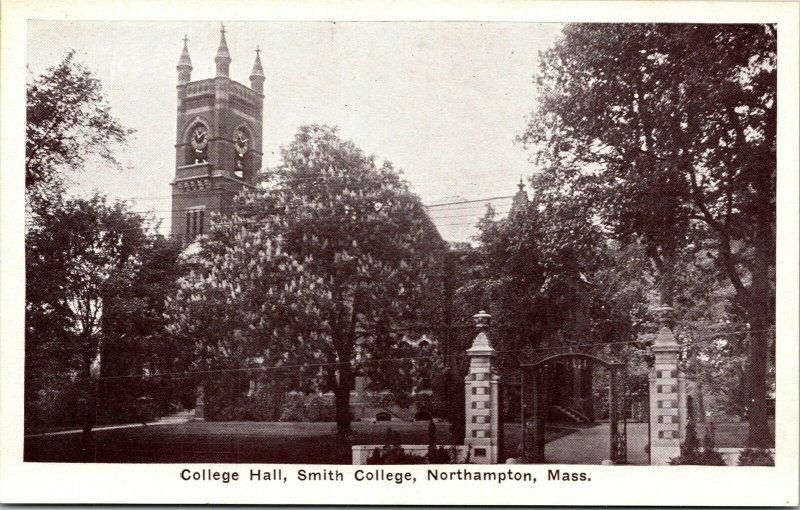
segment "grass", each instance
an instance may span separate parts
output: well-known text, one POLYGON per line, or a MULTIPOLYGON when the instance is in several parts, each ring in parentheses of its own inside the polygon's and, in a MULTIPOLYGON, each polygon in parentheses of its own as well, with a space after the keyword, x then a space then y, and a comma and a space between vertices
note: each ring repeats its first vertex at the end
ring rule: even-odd
MULTIPOLYGON (((714 443, 717 448, 742 448, 746 447, 749 427, 747 422, 724 422, 722 423, 714 423, 715 430, 714 443)), ((706 424, 702 423, 697 423, 696 428, 698 437, 702 443, 706 433, 706 424)), ((775 426, 774 420, 770 420, 769 424, 771 433, 771 440, 770 447, 774 448, 775 426)))
MULTIPOLYGON (((94 442, 88 457, 89 462, 112 463, 285 463, 349 464, 352 460, 350 450, 336 447, 334 423, 200 422, 190 422, 185 424, 156 425, 93 432, 94 442)), ((84 462, 80 434, 25 437, 24 460, 28 462, 84 462)), ((388 427, 398 434, 401 444, 428 444, 427 422, 353 422, 353 444, 383 444, 388 427)), ((509 456, 515 454, 521 437, 520 425, 509 423, 506 427, 506 451, 509 456)), ((567 428, 549 428, 546 432, 547 442, 576 430, 567 428)), ((437 444, 447 444, 449 424, 437 424, 437 444)))

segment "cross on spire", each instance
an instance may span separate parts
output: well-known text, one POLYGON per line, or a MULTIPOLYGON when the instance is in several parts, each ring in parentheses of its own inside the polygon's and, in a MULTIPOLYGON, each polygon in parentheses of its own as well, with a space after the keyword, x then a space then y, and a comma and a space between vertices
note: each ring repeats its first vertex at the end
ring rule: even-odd
POLYGON ((250 77, 251 83, 251 88, 259 93, 263 93, 263 85, 265 78, 263 67, 260 58, 260 46, 257 45, 256 50, 255 48, 256 55, 250 77))
POLYGON ((225 37, 225 30, 224 23, 220 22, 220 41, 216 56, 214 60, 217 68, 216 77, 229 77, 229 67, 231 60, 225 37))
POLYGON ((188 49, 188 37, 185 33, 183 40, 184 44, 177 67, 179 74, 179 83, 187 83, 190 79, 190 74, 192 69, 192 65, 188 49))

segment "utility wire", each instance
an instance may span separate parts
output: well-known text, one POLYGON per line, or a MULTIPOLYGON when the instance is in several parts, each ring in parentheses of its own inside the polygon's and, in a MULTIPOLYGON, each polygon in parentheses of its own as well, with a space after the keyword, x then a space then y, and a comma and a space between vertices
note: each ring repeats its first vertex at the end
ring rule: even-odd
MULTIPOLYGON (((281 365, 275 365, 263 367, 245 367, 222 369, 194 370, 189 371, 157 373, 146 376, 138 375, 124 375, 92 377, 82 377, 83 379, 98 380, 106 380, 115 379, 172 376, 184 376, 188 377, 199 374, 257 372, 263 372, 274 370, 317 368, 352 365, 353 363, 362 365, 367 364, 428 359, 432 360, 459 357, 467 357, 466 353, 456 353, 454 354, 439 354, 395 357, 332 362, 327 362, 281 365)), ((530 353, 569 349, 601 348, 610 346, 621 345, 641 344, 651 341, 650 339, 638 339, 628 341, 591 343, 550 346, 530 349, 526 348, 494 350, 498 353, 530 353)), ((773 327, 757 330, 746 330, 724 333, 716 333, 695 337, 694 340, 709 339, 715 340, 720 337, 759 332, 773 332, 773 327)), ((473 326, 458 326, 457 329, 475 328, 473 326)), ((499 326, 491 326, 495 329, 499 326)))
MULTIPOLYGON (((250 209, 255 212, 263 212, 255 206, 238 206, 206 207, 203 209, 197 209, 207 212, 239 211, 246 212, 250 209)), ((144 215, 158 213, 174 213, 178 212, 183 213, 187 212, 188 208, 179 208, 177 209, 162 209, 140 210, 126 210, 124 213, 140 215, 144 215)), ((485 205, 472 206, 457 208, 449 208, 445 210, 435 211, 441 213, 450 213, 451 211, 466 210, 484 209, 485 205)), ((438 216, 429 214, 430 219, 439 219, 470 216, 469 212, 451 216, 438 216)), ((156 215, 152 218, 143 217, 143 221, 165 220, 169 217, 156 215)), ((500 208, 510 208, 513 204, 504 204, 497 206, 500 208)), ((26 224, 36 224, 35 220, 26 220, 26 224)), ((505 212, 496 210, 495 213, 502 214, 505 212)))

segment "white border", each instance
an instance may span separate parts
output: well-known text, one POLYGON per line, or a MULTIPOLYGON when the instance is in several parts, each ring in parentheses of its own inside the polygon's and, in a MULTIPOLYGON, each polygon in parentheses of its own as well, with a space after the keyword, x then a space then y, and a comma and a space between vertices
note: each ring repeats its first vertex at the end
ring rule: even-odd
MULTIPOLYGON (((529 505, 533 504, 650 505, 701 505, 778 506, 798 504, 798 255, 798 75, 798 4, 793 2, 539 2, 508 1, 392 2, 383 1, 313 2, 219 1, 107 0, 61 1, 3 0, 0 30, 2 36, 0 106, 2 112, 0 178, 0 404, 0 498, 1 502, 120 503, 241 503, 438 504, 529 505), (464 482, 423 483, 425 467, 391 467, 391 471, 412 470, 420 481, 415 484, 332 482, 271 484, 244 481, 234 484, 182 482, 177 475, 184 465, 99 465, 22 463, 24 260, 24 146, 26 30, 28 19, 95 20, 216 20, 234 18, 244 20, 419 20, 583 22, 778 22, 779 46, 778 176, 777 339, 777 425, 776 468, 662 467, 622 467, 592 466, 577 468, 589 472, 592 482, 546 483, 546 467, 514 466, 535 473, 537 485, 464 482)), ((246 478, 250 465, 186 465, 235 470, 246 478)), ((359 466, 339 466, 347 479, 359 466)), ((304 466, 282 466, 289 477, 304 466)), ((505 471, 509 466, 494 466, 486 469, 505 471)))

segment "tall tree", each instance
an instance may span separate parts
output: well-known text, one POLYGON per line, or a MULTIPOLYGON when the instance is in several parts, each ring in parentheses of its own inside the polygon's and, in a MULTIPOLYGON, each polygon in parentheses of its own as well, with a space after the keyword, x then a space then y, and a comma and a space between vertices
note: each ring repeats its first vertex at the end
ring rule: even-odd
POLYGON ((645 291, 649 283, 641 272, 640 256, 636 246, 621 246, 608 240, 600 227, 583 214, 572 198, 563 196, 545 203, 537 193, 531 201, 516 205, 507 218, 498 220, 490 209, 479 224, 479 268, 474 275, 457 293, 458 301, 471 303, 466 308, 488 305, 498 324, 503 325, 494 337, 502 349, 511 351, 509 368, 516 372, 518 351, 562 344, 564 341, 584 344, 634 340, 646 314, 644 309, 645 291))
POLYGON ((78 380, 82 425, 87 436, 94 424, 93 404, 104 342, 115 340, 104 334, 103 324, 105 307, 112 301, 123 299, 129 288, 126 283, 140 267, 143 253, 151 245, 143 217, 128 210, 124 203, 108 204, 103 196, 96 195, 87 199, 67 199, 56 208, 40 210, 37 220, 26 232, 26 397, 29 404, 34 404, 41 390, 56 390, 67 381, 78 380))
POLYGON ((182 393, 181 380, 168 375, 184 371, 188 364, 184 351, 175 339, 164 333, 169 320, 164 316, 166 297, 174 295, 179 277, 184 269, 179 256, 181 248, 180 242, 157 235, 147 235, 137 251, 136 262, 125 271, 116 271, 106 283, 106 287, 114 292, 107 292, 104 297, 100 328, 102 334, 100 348, 101 407, 106 419, 136 419, 136 397, 150 396, 159 407, 158 411, 166 412, 170 405, 180 402, 192 388, 187 385, 182 393))
MULTIPOLYGON (((147 243, 143 218, 131 213, 122 205, 110 205, 100 196, 76 200, 65 199, 65 188, 71 173, 80 172, 90 158, 96 157, 113 167, 122 168, 114 153, 115 147, 124 143, 132 131, 123 127, 112 115, 103 95, 100 81, 69 51, 60 62, 39 76, 29 78, 27 88, 26 149, 26 204, 28 213, 26 230, 26 424, 35 416, 70 420, 76 417, 56 413, 47 405, 61 400, 69 381, 76 376, 86 377, 102 343, 103 305, 113 294, 114 282, 122 281, 121 274, 132 270, 136 255, 147 243)), ((91 427, 88 413, 83 413, 88 431, 91 427)))
POLYGON ((29 202, 54 200, 62 189, 68 172, 81 171, 88 157, 94 154, 113 167, 122 167, 114 152, 114 147, 123 144, 133 131, 124 127, 110 114, 110 107, 103 97, 101 83, 86 66, 76 60, 74 51, 69 51, 56 66, 50 67, 41 75, 28 81, 27 88, 26 149, 26 192, 29 202))
POLYGON ((171 306, 175 334, 198 333, 197 355, 207 363, 211 355, 218 366, 245 364, 257 360, 261 365, 311 364, 303 376, 320 379, 318 387, 335 393, 337 430, 344 435, 349 434, 351 418, 349 400, 355 375, 375 352, 384 352, 401 339, 391 331, 402 324, 419 320, 422 311, 431 309, 426 300, 427 277, 436 273, 437 256, 444 246, 420 202, 389 163, 379 166, 351 142, 340 139, 336 128, 314 125, 301 127, 293 142, 282 150, 283 164, 267 174, 264 188, 238 196, 238 209, 234 216, 216 219, 209 236, 201 242, 197 271, 182 281, 181 288, 171 306))
POLYGON ((567 26, 556 44, 544 53, 535 79, 539 102, 521 139, 530 147, 544 172, 538 180, 539 188, 552 195, 574 194, 618 236, 640 238, 660 271, 663 300, 673 301, 675 262, 692 243, 715 261, 718 274, 731 282, 745 308, 752 333, 748 348, 748 378, 751 403, 749 445, 766 446, 770 437, 765 408, 765 378, 771 328, 774 323, 775 210, 776 157, 776 29, 774 25, 579 24, 567 26))

